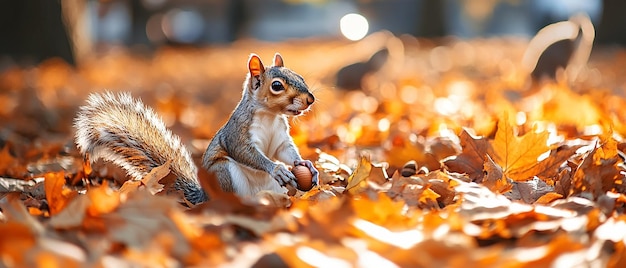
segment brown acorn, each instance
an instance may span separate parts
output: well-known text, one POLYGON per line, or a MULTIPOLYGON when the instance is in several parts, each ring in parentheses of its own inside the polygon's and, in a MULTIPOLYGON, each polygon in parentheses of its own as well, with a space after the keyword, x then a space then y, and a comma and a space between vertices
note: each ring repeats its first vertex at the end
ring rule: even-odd
POLYGON ((297 165, 292 168, 292 172, 296 178, 297 179, 298 189, 303 191, 307 191, 311 189, 313 185, 312 184, 312 174, 309 169, 305 166, 303 166, 297 165))

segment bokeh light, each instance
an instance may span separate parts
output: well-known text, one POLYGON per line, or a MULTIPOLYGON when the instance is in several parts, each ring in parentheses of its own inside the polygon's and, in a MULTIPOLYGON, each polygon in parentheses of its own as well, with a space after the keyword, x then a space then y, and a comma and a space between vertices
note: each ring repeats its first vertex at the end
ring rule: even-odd
POLYGON ((369 29, 369 25, 367 20, 364 16, 355 13, 351 13, 344 16, 340 19, 340 28, 341 32, 346 38, 350 40, 355 41, 359 40, 363 38, 367 35, 369 29))

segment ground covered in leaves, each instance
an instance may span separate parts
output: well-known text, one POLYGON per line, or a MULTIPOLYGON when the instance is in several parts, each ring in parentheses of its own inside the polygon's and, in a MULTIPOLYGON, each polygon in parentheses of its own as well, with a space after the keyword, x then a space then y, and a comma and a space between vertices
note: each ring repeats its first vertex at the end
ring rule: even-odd
POLYGON ((0 78, 0 266, 36 266, 40 267, 209 266, 444 267, 475 266, 521 267, 626 266, 625 164, 626 103, 624 99, 626 51, 614 48, 595 48, 590 61, 574 81, 558 73, 556 79, 546 82, 532 81, 520 63, 528 40, 507 39, 463 40, 427 40, 377 33, 359 42, 311 40, 277 44, 242 41, 226 47, 194 48, 165 48, 146 54, 116 47, 106 48, 76 68, 54 59, 34 67, 20 68, 3 63, 0 78), (304 157, 313 161, 321 172, 321 185, 305 193, 292 189, 289 197, 268 194, 244 200, 218 190, 210 174, 200 173, 200 180, 212 197, 212 201, 192 207, 172 187, 167 164, 153 171, 141 181, 129 181, 117 167, 107 163, 85 164, 72 142, 72 119, 90 91, 129 91, 154 108, 199 159, 209 140, 239 100, 248 54, 254 51, 268 62, 275 51, 283 55, 286 65, 304 76, 318 100, 310 113, 293 120, 292 134, 304 157), (362 76, 361 90, 346 91, 335 87, 335 74, 345 65, 364 61, 385 46, 390 56, 381 69, 362 76))

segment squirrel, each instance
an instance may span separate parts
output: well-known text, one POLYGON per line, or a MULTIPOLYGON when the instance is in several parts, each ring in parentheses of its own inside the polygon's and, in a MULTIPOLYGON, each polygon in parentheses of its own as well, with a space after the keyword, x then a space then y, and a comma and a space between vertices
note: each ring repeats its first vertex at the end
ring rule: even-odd
MULTIPOLYGON (((285 165, 304 165, 312 172, 314 186, 319 183, 319 173, 311 161, 302 158, 289 133, 288 116, 298 116, 308 111, 315 100, 302 76, 285 67, 281 54, 275 53, 272 66, 265 68, 259 56, 251 54, 248 61, 248 73, 243 85, 242 98, 223 127, 215 134, 202 157, 202 167, 215 175, 223 191, 232 192, 242 197, 251 196, 265 190, 287 193, 286 184, 297 187, 296 178, 285 165)), ((75 131, 75 141, 80 152, 91 162, 101 159, 115 163, 124 169, 131 178, 141 180, 150 170, 171 160, 170 170, 177 177, 174 187, 182 191, 189 202, 195 204, 207 201, 209 197, 200 185, 197 176, 197 169, 190 154, 177 135, 173 134, 154 111, 127 93, 91 93, 85 105, 80 107, 74 122, 75 131)))

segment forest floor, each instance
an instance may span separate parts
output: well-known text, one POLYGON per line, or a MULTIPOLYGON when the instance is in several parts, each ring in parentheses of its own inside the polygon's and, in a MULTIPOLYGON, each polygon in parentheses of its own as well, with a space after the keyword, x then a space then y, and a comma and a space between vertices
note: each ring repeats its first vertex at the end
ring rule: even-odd
POLYGON ((574 80, 560 71, 554 80, 533 82, 521 62, 528 40, 508 38, 462 40, 454 39, 427 40, 376 33, 359 42, 315 39, 280 43, 241 41, 228 46, 201 48, 162 48, 147 54, 120 47, 105 48, 76 67, 52 59, 31 68, 5 67, 0 76, 0 266, 75 267, 181 266, 334 267, 519 267, 626 266, 626 154, 626 67, 626 50, 615 48, 595 48, 589 61, 574 80), (211 176, 201 172, 200 179, 212 198, 208 202, 194 206, 187 203, 171 186, 166 165, 140 181, 130 181, 120 169, 109 163, 86 164, 74 145, 72 119, 91 91, 129 91, 155 110, 174 133, 178 134, 197 160, 239 100, 249 54, 258 53, 268 64, 276 51, 281 53, 287 66, 303 76, 317 98, 310 112, 292 120, 291 133, 304 158, 312 160, 320 171, 321 185, 307 192, 291 189, 289 196, 267 195, 243 200, 214 188, 211 176), (390 54, 380 70, 363 75, 360 90, 345 90, 335 86, 337 71, 350 64, 364 61, 384 47, 390 54))

